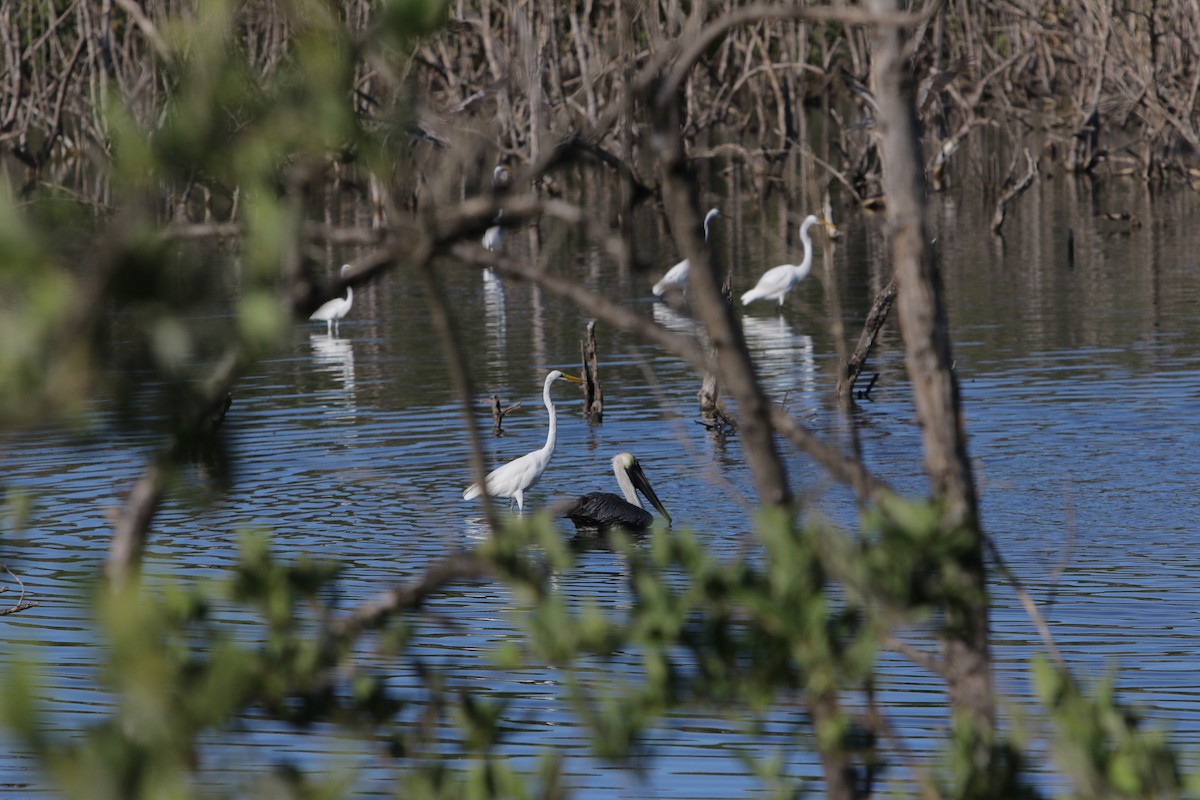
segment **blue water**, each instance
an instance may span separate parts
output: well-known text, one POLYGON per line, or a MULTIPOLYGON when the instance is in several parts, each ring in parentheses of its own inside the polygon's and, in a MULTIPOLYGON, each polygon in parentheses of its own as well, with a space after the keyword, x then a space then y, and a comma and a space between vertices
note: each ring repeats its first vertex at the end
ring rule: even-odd
MULTIPOLYGON (((971 233, 985 216, 943 201, 934 207, 956 354, 985 528, 1048 619, 1060 649, 1082 676, 1099 677, 1116 668, 1120 693, 1192 750, 1200 743, 1200 693, 1191 677, 1200 652, 1194 487, 1200 483, 1196 301, 1200 300, 1199 232, 1150 223, 1138 232, 1116 235, 1048 187, 1037 220, 1014 214, 1004 245, 971 233), (1064 226, 1076 228, 1076 265, 1063 262, 1064 226)), ((201 472, 190 473, 158 514, 146 559, 148 571, 164 580, 190 581, 223 575, 236 560, 239 530, 269 530, 277 554, 329 556, 346 564, 339 603, 347 610, 488 534, 479 506, 460 497, 469 480, 467 437, 418 282, 401 270, 362 290, 336 339, 316 325, 297 324, 290 345, 239 380, 224 428, 234 457, 233 489, 214 495, 201 472)), ((480 695, 510 702, 507 756, 530 772, 548 748, 566 757, 567 782, 581 798, 725 798, 763 793, 751 765, 777 752, 793 776, 817 775, 798 698, 783 698, 753 738, 717 708, 682 712, 663 718, 647 735, 649 758, 632 771, 597 760, 563 698, 565 677, 555 668, 500 669, 488 655, 497 645, 518 640, 514 597, 496 584, 459 585, 431 602, 413 641, 413 654, 480 695)), ((53 668, 42 676, 42 698, 60 735, 70 737, 109 709, 110 698, 100 686, 89 598, 109 544, 110 518, 158 442, 151 431, 122 426, 101 402, 86 436, 50 430, 9 435, 2 445, 7 491, 26 493, 33 506, 25 526, 5 525, 5 557, 41 606, 3 619, 2 663, 31 648, 53 668)), ((693 529, 724 560, 752 553, 753 488, 736 441, 696 424, 697 375, 677 359, 601 325, 598 332, 606 406, 603 426, 586 424, 575 388, 556 385, 560 441, 548 474, 526 499, 531 509, 589 490, 616 491, 608 459, 621 450, 635 451, 679 528, 693 529)), ((540 446, 546 434, 541 381, 549 368, 576 369, 585 319, 572 307, 528 285, 509 283, 462 264, 443 273, 471 362, 488 465, 495 465, 540 446), (486 397, 523 405, 506 419, 504 437, 491 437, 486 397)), ((771 303, 749 309, 742 324, 768 394, 805 422, 841 442, 846 433, 833 394, 837 357, 825 323, 824 286, 810 279, 779 315, 771 303)), ((282 759, 319 772, 359 767, 362 792, 387 792, 391 766, 367 741, 340 739, 322 728, 298 733, 252 716, 240 731, 213 737, 202 746, 202 782, 234 786, 282 759)), ((854 413, 869 467, 915 497, 927 491, 898 332, 886 329, 869 367, 881 380, 854 413)), ((947 722, 938 680, 895 654, 882 655, 880 692, 893 727, 918 754, 936 751, 947 722)), ((873 291, 886 273, 877 219, 849 214, 834 258, 849 337, 854 338, 873 291)), ((1010 587, 994 572, 994 654, 1006 704, 1031 704, 1027 662, 1042 646, 1010 587)), ((586 547, 555 585, 576 603, 591 599, 617 613, 630 602, 625 558, 607 547, 586 547)), ((691 322, 648 298, 657 271, 614 276, 589 252, 561 266, 673 331, 695 332, 691 322)), ((713 233, 719 259, 739 254, 734 288, 749 284, 784 246, 784 238, 752 240, 775 223, 736 224, 727 215, 713 233)), ((803 456, 782 445, 794 490, 812 507, 842 525, 856 518, 848 497, 803 456)), ((636 652, 581 663, 578 674, 595 689, 641 679, 636 652)), ((32 793, 44 786, 25 754, 0 755, 0 782, 32 793)), ((421 685, 411 666, 365 652, 365 662, 394 669, 394 688, 416 695, 421 685)), ((511 257, 529 257, 525 237, 508 238, 511 257)), ((655 263, 672 264, 675 254, 665 242, 655 263)), ((1052 760, 1041 752, 1040 769, 1052 775, 1052 760)))

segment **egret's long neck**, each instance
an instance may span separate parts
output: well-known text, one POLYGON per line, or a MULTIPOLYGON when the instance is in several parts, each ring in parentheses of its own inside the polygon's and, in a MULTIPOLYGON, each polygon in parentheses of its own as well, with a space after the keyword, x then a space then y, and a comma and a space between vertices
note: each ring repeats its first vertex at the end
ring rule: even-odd
POLYGON ((614 473, 618 483, 626 500, 633 505, 642 508, 640 501, 626 470, 619 466, 614 464, 614 473))
POLYGON ((353 303, 353 289, 351 286, 347 286, 347 293, 346 297, 347 303, 353 303))
POLYGON ((802 263, 800 267, 802 271, 807 272, 811 264, 813 254, 812 241, 808 232, 807 227, 803 227, 800 232, 803 246, 804 254, 802 263))
POLYGON ((551 398, 551 390, 552 380, 545 383, 543 394, 544 403, 548 412, 549 420, 548 430, 546 442, 542 451, 549 452, 553 451, 556 441, 556 410, 551 398))

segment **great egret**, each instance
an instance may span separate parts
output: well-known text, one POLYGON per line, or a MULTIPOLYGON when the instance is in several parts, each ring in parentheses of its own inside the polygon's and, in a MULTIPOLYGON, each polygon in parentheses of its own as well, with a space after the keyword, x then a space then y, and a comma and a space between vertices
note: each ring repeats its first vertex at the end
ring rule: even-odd
POLYGON ((774 267, 764 273, 754 288, 744 293, 741 298, 742 305, 746 305, 760 299, 777 299, 781 309, 788 291, 807 277, 810 271, 812 262, 812 242, 808 233, 809 228, 818 223, 832 231, 836 228, 830 223, 813 215, 808 215, 800 226, 800 237, 803 243, 804 257, 800 265, 787 264, 774 267))
POLYGON ((636 532, 643 531, 652 524, 653 516, 641 506, 634 487, 671 523, 671 518, 651 486, 638 461, 631 453, 625 452, 612 457, 613 471, 625 499, 611 493, 595 492, 585 494, 563 509, 561 516, 571 519, 577 528, 598 529, 602 530, 617 527, 636 532))
MULTIPOLYGON (((686 287, 690 266, 689 260, 685 258, 672 267, 652 288, 652 292, 655 296, 662 297, 668 289, 674 288, 682 290, 686 287)), ((713 207, 706 215, 704 223, 705 242, 709 239, 711 220, 719 216, 719 209, 713 207)))
MULTIPOLYGON (((345 317, 351 309, 353 302, 353 288, 347 285, 345 297, 336 297, 324 303, 310 316, 310 320, 327 321, 327 333, 331 336, 341 319, 345 317)), ((351 268, 350 264, 344 264, 340 270, 340 275, 345 276, 351 268)))
MULTIPOLYGON (((578 384, 583 382, 581 378, 554 369, 546 376, 543 392, 543 400, 548 412, 549 424, 546 441, 543 447, 511 461, 489 473, 485 479, 489 495, 501 498, 509 498, 516 503, 519 511, 523 511, 524 492, 536 484, 545 470, 554 451, 556 440, 556 412, 550 393, 552 384, 560 379, 578 384)), ((473 484, 464 491, 463 498, 468 500, 482 495, 482 487, 478 484, 473 484)))

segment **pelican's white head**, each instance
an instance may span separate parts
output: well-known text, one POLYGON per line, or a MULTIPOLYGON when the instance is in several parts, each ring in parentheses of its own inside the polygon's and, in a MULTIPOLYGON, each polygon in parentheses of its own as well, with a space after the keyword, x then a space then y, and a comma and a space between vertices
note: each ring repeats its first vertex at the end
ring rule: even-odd
POLYGON ((611 463, 615 470, 618 468, 627 471, 633 467, 636 462, 636 458, 629 452, 624 452, 616 455, 612 458, 611 463))

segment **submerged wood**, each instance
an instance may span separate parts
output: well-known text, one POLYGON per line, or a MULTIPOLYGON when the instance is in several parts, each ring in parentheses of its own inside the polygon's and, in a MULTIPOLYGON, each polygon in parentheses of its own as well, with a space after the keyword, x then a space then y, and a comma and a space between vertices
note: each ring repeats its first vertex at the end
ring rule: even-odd
POLYGON ((490 399, 490 404, 493 422, 493 435, 497 437, 503 436, 503 419, 507 414, 520 407, 521 403, 520 401, 506 407, 502 407, 499 395, 493 394, 490 399))
POLYGON ((862 332, 854 350, 846 362, 839 380, 837 390, 840 399, 845 402, 853 395, 855 384, 863 369, 880 331, 885 324, 896 296, 896 281, 894 276, 875 298, 865 320, 862 332))
POLYGON ((603 422, 603 394, 599 381, 596 349, 595 330, 596 320, 590 320, 587 325, 585 339, 581 342, 582 358, 582 373, 584 384, 585 401, 583 412, 590 424, 599 424, 603 422))
POLYGON ((998 234, 1005 219, 1007 206, 1011 203, 1032 185, 1038 173, 1037 164, 1029 149, 1025 147, 1024 154, 1026 162, 1026 172, 1010 186, 998 199, 991 223, 991 230, 993 234, 998 234))

